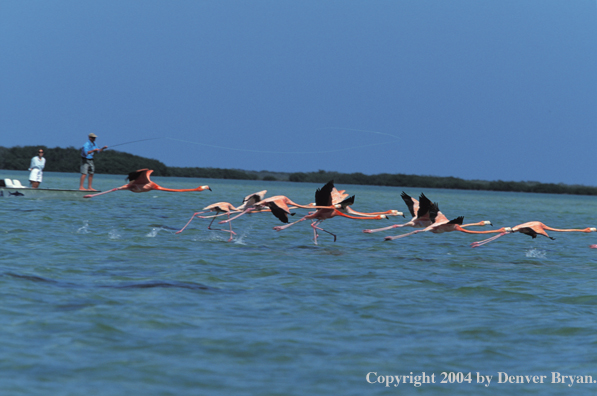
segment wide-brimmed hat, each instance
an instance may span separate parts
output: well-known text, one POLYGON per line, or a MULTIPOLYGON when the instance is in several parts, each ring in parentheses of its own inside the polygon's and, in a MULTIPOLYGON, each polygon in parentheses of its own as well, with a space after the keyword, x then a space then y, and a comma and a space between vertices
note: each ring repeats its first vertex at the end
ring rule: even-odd
POLYGON ((92 138, 97 138, 97 135, 93 133, 90 133, 89 136, 90 138, 94 137, 92 138))

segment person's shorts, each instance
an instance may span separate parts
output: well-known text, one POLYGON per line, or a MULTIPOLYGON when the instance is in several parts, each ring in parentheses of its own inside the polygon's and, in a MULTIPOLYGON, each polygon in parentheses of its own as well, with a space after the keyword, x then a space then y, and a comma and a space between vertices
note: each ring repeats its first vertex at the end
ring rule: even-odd
POLYGON ((94 174, 95 170, 94 161, 91 159, 82 158, 81 161, 80 173, 83 174, 94 174))
POLYGON ((36 168, 32 169, 29 177, 29 181, 34 182, 42 182, 42 171, 39 169, 36 168))

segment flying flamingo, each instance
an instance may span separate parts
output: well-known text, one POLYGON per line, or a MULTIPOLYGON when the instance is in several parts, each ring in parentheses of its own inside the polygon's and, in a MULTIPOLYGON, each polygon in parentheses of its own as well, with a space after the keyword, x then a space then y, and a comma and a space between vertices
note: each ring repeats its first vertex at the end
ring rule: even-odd
POLYGON ((396 224, 387 227, 376 229, 366 229, 362 232, 371 233, 397 228, 410 226, 419 228, 423 227, 427 227, 434 222, 430 219, 429 209, 432 207, 432 202, 422 193, 419 198, 419 200, 414 199, 404 192, 402 192, 401 196, 408 208, 413 218, 409 222, 402 224, 396 224))
POLYGON ((84 196, 84 198, 90 198, 120 190, 129 190, 135 193, 147 192, 153 190, 157 190, 175 192, 184 192, 201 191, 209 189, 211 192, 211 188, 207 185, 198 187, 194 189, 175 189, 163 188, 150 180, 150 174, 154 171, 149 169, 140 169, 135 172, 131 172, 125 180, 129 180, 129 183, 120 187, 103 192, 84 196))
MULTIPOLYGON (((213 230, 211 226, 216 217, 225 214, 229 217, 231 213, 242 211, 248 207, 253 205, 264 197, 267 190, 263 190, 249 195, 244 198, 242 203, 239 207, 235 207, 231 204, 227 202, 220 202, 209 205, 202 209, 203 211, 194 213, 192 217, 182 229, 176 232, 176 234, 181 233, 191 222, 195 217, 206 218, 213 218, 208 227, 209 230, 213 230), (198 216, 201 214, 215 211, 217 214, 210 216, 198 216)), ((229 230, 221 229, 215 229, 218 230, 230 232, 229 243, 232 239, 232 236, 237 234, 232 230, 231 221, 229 230)))
MULTIPOLYGON (((181 233, 191 222, 196 216, 198 217, 205 218, 209 216, 197 216, 207 212, 216 212, 216 215, 212 216, 212 220, 207 228, 210 230, 214 230, 211 226, 216 217, 221 213, 225 213, 229 216, 231 212, 239 211, 238 209, 231 204, 227 202, 219 202, 206 206, 203 211, 194 213, 190 220, 186 224, 182 229, 176 232, 176 234, 181 233)), ((232 241, 232 236, 236 234, 232 229, 231 222, 229 230, 221 229, 214 229, 217 230, 230 232, 230 237, 228 241, 232 241)))
POLYGON ((243 215, 250 212, 266 211, 268 207, 278 219, 284 223, 288 223, 288 217, 295 214, 290 212, 290 208, 319 209, 334 209, 334 206, 321 206, 301 205, 294 202, 287 197, 282 195, 278 195, 267 198, 261 200, 248 207, 239 214, 232 218, 219 222, 222 224, 230 222, 243 215))
POLYGON ((499 234, 484 240, 472 243, 470 247, 477 247, 490 242, 504 235, 512 233, 519 232, 531 236, 534 240, 539 234, 554 240, 556 238, 550 237, 545 230, 560 232, 583 232, 588 233, 597 231, 597 228, 573 229, 558 229, 550 227, 538 221, 532 221, 512 227, 503 227, 497 230, 481 231, 473 231, 464 229, 456 225, 457 230, 467 233, 476 234, 498 233, 499 234))
POLYGON ((466 227, 492 225, 490 221, 483 221, 463 225, 464 216, 460 216, 452 220, 448 220, 444 214, 439 209, 437 203, 434 203, 430 210, 430 218, 434 220, 432 224, 421 230, 417 230, 404 234, 396 236, 388 236, 383 239, 386 240, 392 240, 423 232, 428 232, 439 233, 450 232, 459 230, 457 226, 461 229, 466 227))
MULTIPOLYGON (((318 226, 323 220, 338 216, 354 219, 363 219, 367 220, 378 219, 384 219, 388 216, 384 214, 373 216, 370 215, 361 217, 348 215, 341 212, 335 208, 333 193, 334 188, 333 181, 330 181, 320 189, 317 189, 315 195, 315 206, 311 207, 321 207, 315 211, 292 223, 287 224, 283 226, 277 226, 272 229, 279 231, 287 228, 293 225, 308 219, 313 220, 311 226, 314 232, 314 243, 317 244, 318 230, 325 232, 333 236, 335 242, 337 237, 336 235, 318 226)), ((353 196, 335 205, 346 206, 354 202, 354 196, 353 196)), ((338 194, 334 196, 337 199, 345 198, 338 194)))

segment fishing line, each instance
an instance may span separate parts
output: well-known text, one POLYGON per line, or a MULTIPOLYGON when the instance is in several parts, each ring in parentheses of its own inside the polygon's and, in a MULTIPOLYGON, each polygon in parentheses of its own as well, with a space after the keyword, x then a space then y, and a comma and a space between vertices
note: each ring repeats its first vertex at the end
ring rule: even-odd
POLYGON ((398 139, 398 137, 389 133, 367 130, 355 129, 339 127, 325 127, 323 128, 319 128, 315 130, 319 130, 332 129, 353 131, 370 133, 383 135, 393 137, 391 138, 398 139))
POLYGON ((163 138, 165 139, 187 143, 192 144, 202 145, 208 147, 229 150, 234 151, 247 152, 269 154, 321 154, 339 152, 368 147, 381 145, 391 143, 391 141, 375 143, 364 145, 356 146, 345 148, 341 148, 332 150, 316 151, 275 151, 259 150, 245 149, 247 148, 240 149, 209 144, 189 141, 187 140, 171 138, 163 138))
POLYGON ((144 141, 152 140, 163 139, 163 138, 158 137, 156 138, 150 138, 138 140, 132 141, 127 142, 114 145, 109 146, 109 148, 111 148, 123 145, 139 142, 144 141))
MULTIPOLYGON (((202 145, 208 147, 235 151, 268 154, 322 154, 339 152, 376 146, 392 143, 394 141, 387 141, 343 148, 338 148, 329 150, 309 151, 279 151, 257 150, 242 148, 235 148, 196 142, 175 138, 165 137, 164 139, 192 144, 202 145)), ((345 130, 361 132, 373 133, 392 137, 395 141, 399 137, 388 133, 373 131, 354 129, 335 127, 328 127, 326 128, 320 128, 316 130, 332 129, 345 130)))
MULTIPOLYGON (((388 144, 394 141, 386 141, 344 148, 338 148, 329 150, 309 151, 279 151, 257 150, 242 148, 235 148, 204 143, 168 137, 156 137, 154 138, 150 138, 132 141, 109 146, 109 148, 145 141, 163 139, 215 148, 220 149, 243 152, 248 152, 266 154, 322 154, 340 152, 388 144)), ((387 133, 375 131, 335 127, 328 127, 324 128, 319 128, 315 130, 322 130, 331 129, 352 131, 370 133, 392 137, 395 141, 399 138, 397 136, 387 133)))

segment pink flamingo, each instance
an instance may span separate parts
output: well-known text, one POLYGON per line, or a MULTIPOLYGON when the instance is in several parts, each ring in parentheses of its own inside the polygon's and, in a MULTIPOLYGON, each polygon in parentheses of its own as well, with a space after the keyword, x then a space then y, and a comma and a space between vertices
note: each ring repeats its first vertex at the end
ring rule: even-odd
POLYGON ((592 248, 597 249, 597 244, 593 244, 588 247, 592 248))
POLYGON ((554 240, 556 238, 550 237, 545 230, 560 232, 583 232, 588 233, 597 231, 597 228, 571 229, 558 229, 550 227, 538 221, 532 221, 512 227, 503 227, 497 230, 481 231, 473 231, 464 229, 456 225, 457 230, 467 233, 476 234, 498 233, 499 234, 484 240, 472 243, 470 247, 478 247, 490 242, 504 235, 519 232, 531 236, 534 240, 539 234, 554 240))
MULTIPOLYGON (((373 220, 374 219, 384 219, 388 216, 384 214, 373 216, 370 215, 361 217, 344 214, 334 207, 333 197, 340 199, 345 197, 340 196, 341 194, 334 195, 333 192, 334 188, 333 181, 330 181, 320 189, 317 189, 315 195, 315 204, 314 208, 321 207, 315 211, 292 223, 287 224, 283 226, 277 226, 272 229, 280 231, 305 220, 309 219, 313 220, 311 226, 314 232, 314 243, 317 245, 318 230, 325 232, 333 236, 335 242, 337 237, 336 235, 318 226, 323 220, 333 218, 331 217, 340 216, 355 219, 373 220)), ((354 202, 354 196, 353 196, 335 205, 346 206, 354 202)), ((287 219, 283 222, 288 223, 287 219)))
MULTIPOLYGON (((227 202, 220 202, 209 205, 202 209, 203 211, 194 213, 190 219, 182 229, 176 232, 176 234, 181 233, 191 222, 195 217, 204 218, 213 218, 208 227, 209 230, 213 230, 211 226, 216 217, 225 214, 230 218, 230 213, 239 212, 253 205, 264 197, 267 190, 263 190, 249 195, 244 198, 242 203, 239 207, 235 207, 231 204, 227 202), (198 216, 201 214, 208 212, 214 212, 215 210, 216 214, 211 216, 198 216)), ((215 229, 223 231, 230 232, 230 237, 228 242, 232 241, 232 236, 237 234, 232 230, 231 221, 229 230, 221 229, 215 229)))
POLYGON ((434 222, 430 219, 429 210, 433 203, 422 193, 420 196, 418 201, 404 192, 402 192, 401 196, 408 208, 413 218, 409 222, 402 224, 397 224, 386 227, 375 229, 366 229, 362 231, 366 233, 371 233, 403 227, 415 227, 419 228, 423 227, 427 227, 434 222))
POLYGON ((429 214, 432 224, 421 230, 416 230, 402 235, 385 237, 384 240, 392 240, 423 232, 427 232, 440 233, 456 231, 458 230, 457 226, 462 229, 463 228, 473 226, 479 226, 492 225, 490 221, 483 221, 463 225, 464 216, 457 217, 456 219, 450 220, 440 211, 437 203, 433 203, 429 210, 429 214))
POLYGON ((229 215, 232 212, 238 211, 238 209, 231 204, 227 202, 219 202, 206 206, 203 211, 194 213, 190 220, 186 224, 182 229, 176 232, 176 234, 181 233, 191 222, 195 217, 206 218, 209 216, 197 216, 207 212, 216 212, 216 215, 212 216, 212 220, 207 228, 210 230, 218 230, 223 231, 230 232, 230 237, 228 241, 232 241, 232 236, 237 234, 232 230, 231 222, 229 230, 223 229, 212 229, 211 226, 216 217, 222 212, 229 215))
POLYGON ((198 187, 193 189, 175 189, 163 188, 150 180, 150 174, 154 171, 147 169, 140 169, 135 172, 131 172, 125 180, 129 180, 129 183, 120 187, 103 192, 84 196, 84 198, 90 198, 120 190, 128 190, 135 193, 147 192, 152 190, 156 190, 174 192, 187 192, 208 190, 212 191, 208 185, 198 187))

